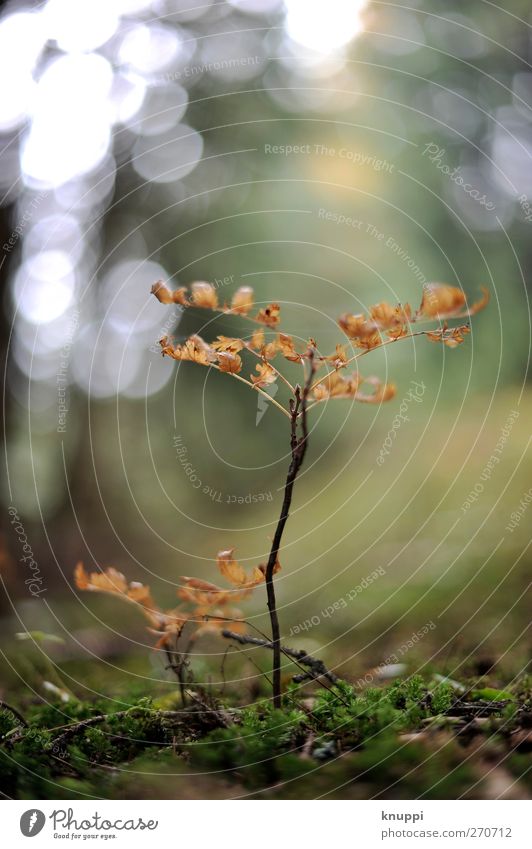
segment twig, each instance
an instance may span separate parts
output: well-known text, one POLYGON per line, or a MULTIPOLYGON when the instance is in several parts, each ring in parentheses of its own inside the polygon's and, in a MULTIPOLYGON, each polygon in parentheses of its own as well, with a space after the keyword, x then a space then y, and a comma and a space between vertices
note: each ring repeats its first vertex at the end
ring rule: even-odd
POLYGON ((179 648, 179 642, 182 636, 187 623, 186 621, 181 628, 175 640, 175 648, 171 649, 165 645, 165 652, 168 662, 166 669, 171 669, 176 674, 179 684, 182 703, 182 707, 186 707, 186 686, 192 679, 190 673, 187 676, 186 673, 189 669, 189 658, 191 649, 194 643, 194 637, 192 634, 183 650, 179 648))
MULTIPOLYGON (((301 666, 308 667, 308 671, 306 671, 293 677, 294 682, 300 683, 305 680, 311 680, 323 677, 327 679, 333 684, 337 683, 339 679, 337 675, 326 668, 324 662, 311 656, 303 649, 297 650, 285 646, 281 646, 281 652, 288 657, 294 660, 301 666)), ((266 640, 249 635, 241 634, 225 629, 221 632, 225 638, 234 640, 242 645, 253 645, 273 649, 274 645, 273 641, 266 640)))
POLYGON ((265 572, 267 600, 272 632, 273 664, 273 703, 276 708, 281 708, 281 652, 279 619, 277 611, 274 584, 274 570, 277 562, 280 545, 283 533, 289 514, 295 480, 303 462, 308 442, 307 415, 307 403, 315 370, 314 357, 314 350, 311 346, 308 353, 309 371, 302 393, 298 385, 295 389, 295 399, 290 401, 291 439, 291 460, 285 484, 284 497, 280 515, 275 532, 265 572), (297 429, 300 412, 302 421, 302 436, 298 437, 297 429))
MULTIPOLYGON (((278 402, 271 396, 255 384, 235 373, 231 372, 223 372, 245 384, 253 389, 262 395, 282 412, 285 416, 290 417, 289 412, 278 402)), ((210 363, 211 367, 219 371, 222 371, 216 364, 210 363)))
POLYGON ((188 696, 200 707, 204 713, 209 715, 216 719, 221 727, 228 727, 233 723, 228 718, 227 713, 220 710, 215 707, 210 706, 194 692, 188 690, 188 696))
MULTIPOLYGON (((245 619, 235 619, 234 617, 212 616, 205 613, 204 620, 215 619, 231 622, 238 622, 246 625, 256 631, 264 640, 265 645, 272 646, 271 642, 265 633, 253 623, 245 619)), ((318 679, 317 683, 333 695, 338 700, 348 707, 349 705, 341 696, 327 685, 322 679, 318 679)), ((288 654, 284 647, 281 644, 281 652, 303 670, 301 663, 292 655, 288 654)), ((257 664, 254 664, 257 669, 265 677, 269 684, 273 687, 272 681, 260 668, 257 664)), ((290 697, 299 708, 300 706, 293 697, 290 697)), ((225 628, 228 635, 234 633, 225 628)), ((247 658, 253 663, 252 659, 244 652, 247 658)), ((237 646, 233 646, 236 650, 241 651, 237 646)), ((337 681, 342 679, 337 677, 337 681)))

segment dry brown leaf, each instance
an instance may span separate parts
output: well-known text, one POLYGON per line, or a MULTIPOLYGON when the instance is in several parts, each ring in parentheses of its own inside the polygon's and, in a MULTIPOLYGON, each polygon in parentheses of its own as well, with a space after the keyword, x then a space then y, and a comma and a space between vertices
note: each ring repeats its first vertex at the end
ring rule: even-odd
POLYGON ((74 573, 76 587, 81 590, 106 593, 115 595, 139 606, 150 620, 158 622, 160 613, 151 595, 149 587, 137 582, 128 583, 124 575, 113 567, 109 567, 105 571, 88 573, 80 561, 76 566, 74 573))
POLYGON ((330 363, 335 369, 339 369, 343 367, 347 362, 348 358, 346 352, 345 346, 337 343, 335 353, 323 358, 323 360, 330 363))
POLYGON ((209 582, 189 577, 181 577, 184 584, 177 592, 178 597, 183 601, 189 602, 194 605, 194 616, 197 618, 201 616, 206 615, 213 606, 221 607, 227 604, 236 602, 241 600, 249 595, 249 591, 236 592, 232 590, 223 589, 209 582))
POLYGON ((258 363, 256 366, 256 371, 258 371, 258 375, 250 375, 252 381, 255 386, 261 388, 273 384, 277 378, 277 374, 269 363, 258 363))
POLYGON ((365 403, 380 404, 390 400, 396 395, 396 386, 392 383, 384 383, 379 378, 373 377, 365 379, 364 383, 368 383, 374 387, 374 391, 369 394, 363 392, 357 391, 355 395, 355 400, 365 403))
POLYGON ((239 287, 234 294, 231 303, 231 311, 238 314, 247 315, 253 307, 254 297, 253 289, 247 286, 239 287))
POLYGON ((331 373, 318 384, 314 388, 313 393, 316 400, 321 401, 334 398, 354 398, 361 382, 362 382, 357 372, 347 376, 344 376, 337 371, 331 373))
POLYGON ((268 326, 274 327, 280 322, 280 306, 276 303, 272 303, 259 310, 255 317, 256 320, 268 326))
POLYGON ((397 328, 397 326, 403 326, 407 324, 411 321, 411 309, 408 303, 404 307, 400 304, 393 306, 386 302, 382 302, 375 305, 370 308, 370 317, 381 330, 388 330, 397 328))
POLYGON ((280 349, 279 343, 277 339, 275 339, 262 346, 260 350, 260 354, 263 360, 271 360, 276 356, 280 349))
POLYGON ((192 305, 196 307, 211 309, 218 309, 218 299, 216 291, 213 285, 207 282, 201 282, 194 282, 191 287, 192 295, 192 305))
POLYGON ((218 552, 217 559, 218 567, 221 573, 229 583, 236 587, 241 587, 246 583, 247 575, 244 569, 238 562, 234 560, 233 555, 235 549, 229 549, 218 552))
POLYGON ((75 568, 75 576, 76 586, 80 589, 92 591, 108 592, 122 595, 126 594, 128 587, 127 581, 122 573, 112 567, 100 572, 87 573, 80 561, 75 568))
POLYGON ((187 292, 186 288, 182 287, 172 291, 162 281, 158 281, 151 287, 151 292, 161 303, 165 304, 176 303, 185 306, 188 304, 186 296, 187 292))
MULTIPOLYGON (((234 586, 240 589, 247 590, 251 590, 265 581, 265 575, 266 567, 263 563, 253 568, 249 577, 244 568, 235 560, 233 556, 235 548, 218 552, 217 558, 218 567, 223 576, 234 586)), ((273 571, 276 573, 282 568, 277 560, 273 571)))
POLYGON ((489 302, 490 298, 489 290, 485 287, 482 286, 481 289, 482 293, 482 297, 476 302, 469 306, 467 310, 467 315, 471 317, 486 307, 489 302))
POLYGON ((217 352, 217 359, 219 368, 221 372, 237 374, 242 370, 242 361, 240 355, 225 351, 217 352))
POLYGON ((260 350, 263 346, 265 342, 265 336, 264 331, 261 327, 253 332, 250 340, 248 344, 249 347, 254 350, 260 350))
POLYGON ((294 362, 302 362, 302 355, 296 351, 295 345, 292 337, 286 334, 280 333, 278 338, 279 348, 283 356, 288 360, 294 362))
POLYGON ((363 314, 344 314, 339 317, 338 322, 339 326, 350 339, 353 340, 356 346, 368 350, 378 347, 382 344, 382 339, 377 324, 373 321, 368 320, 363 314))
POLYGON ((211 344, 212 348, 218 351, 222 351, 232 353, 237 353, 245 347, 245 344, 243 340, 239 338, 226 337, 222 335, 219 335, 216 341, 211 344))
POLYGON ((167 355, 179 361, 188 361, 207 366, 213 364, 215 357, 215 352, 201 337, 194 335, 187 339, 183 345, 175 345, 173 348, 168 342, 167 336, 160 340, 163 356, 167 355))
POLYGON ((460 288, 443 284, 432 283, 424 286, 422 300, 417 315, 419 317, 443 319, 441 318, 451 317, 459 313, 466 305, 466 297, 464 293, 460 288))

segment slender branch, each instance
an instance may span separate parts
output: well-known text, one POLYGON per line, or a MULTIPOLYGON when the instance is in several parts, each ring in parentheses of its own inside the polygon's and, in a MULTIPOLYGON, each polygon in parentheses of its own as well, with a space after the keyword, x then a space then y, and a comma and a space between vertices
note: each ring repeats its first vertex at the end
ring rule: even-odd
POLYGON ((310 347, 308 356, 309 362, 309 372, 302 392, 298 385, 295 389, 295 397, 290 403, 291 435, 291 460, 285 484, 283 501, 265 572, 267 600, 272 632, 273 664, 273 703, 276 708, 281 708, 281 651, 279 619, 277 611, 274 584, 274 572, 277 562, 282 537, 289 514, 294 484, 304 459, 306 451, 308 439, 307 419, 306 410, 313 377, 315 371, 314 350, 310 347), (298 437, 297 429, 300 412, 302 417, 302 436, 298 437))
MULTIPOLYGON (((298 650, 283 646, 281 648, 284 655, 296 661, 300 665, 308 668, 308 672, 306 671, 301 674, 294 676, 293 680, 298 683, 304 680, 326 677, 333 685, 339 680, 337 676, 327 668, 322 661, 309 655, 304 649, 298 650)), ((223 629, 222 634, 225 638, 234 640, 242 645, 253 645, 273 649, 274 645, 272 641, 266 640, 248 635, 238 633, 223 629)))
MULTIPOLYGON (((235 373, 231 372, 221 372, 227 374, 245 384, 261 394, 270 402, 275 406, 286 416, 290 419, 290 413, 271 396, 255 384, 235 373)), ((221 371, 220 367, 212 362, 211 367, 219 371, 221 371)))

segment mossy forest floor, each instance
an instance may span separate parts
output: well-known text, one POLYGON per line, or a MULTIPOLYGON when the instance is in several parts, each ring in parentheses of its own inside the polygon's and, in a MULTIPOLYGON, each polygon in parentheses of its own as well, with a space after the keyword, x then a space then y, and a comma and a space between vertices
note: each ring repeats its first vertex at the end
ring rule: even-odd
POLYGON ((316 684, 304 691, 294 686, 285 693, 283 711, 274 711, 266 698, 249 707, 240 707, 229 699, 217 699, 189 685, 185 709, 178 691, 153 699, 129 695, 129 699, 81 701, 74 697, 50 702, 24 696, 0 707, 1 792, 8 798, 197 798, 208 799, 233 798, 296 799, 321 798, 455 799, 532 798, 532 681, 528 676, 502 690, 487 679, 472 684, 447 680, 442 676, 422 678, 416 675, 384 686, 358 690, 343 682, 322 689, 316 684))

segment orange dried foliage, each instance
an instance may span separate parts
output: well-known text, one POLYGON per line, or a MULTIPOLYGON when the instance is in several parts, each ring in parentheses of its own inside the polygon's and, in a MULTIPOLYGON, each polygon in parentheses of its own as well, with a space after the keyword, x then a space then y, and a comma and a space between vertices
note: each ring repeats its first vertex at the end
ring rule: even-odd
MULTIPOLYGON (((137 582, 128 582, 123 574, 112 567, 102 571, 88 573, 81 562, 77 564, 74 574, 76 588, 81 590, 111 594, 136 606, 149 621, 149 630, 158 635, 157 648, 169 647, 172 641, 180 636, 185 625, 189 624, 190 630, 189 639, 195 639, 207 632, 214 631, 226 626, 229 618, 233 630, 239 630, 241 613, 230 606, 248 597, 254 588, 265 581, 265 568, 263 564, 253 568, 249 575, 233 557, 233 549, 218 552, 217 561, 219 571, 231 585, 231 589, 223 589, 212 583, 192 577, 182 577, 183 584, 177 591, 177 597, 183 605, 175 609, 166 611, 159 608, 153 600, 149 587, 137 582)), ((280 567, 278 563, 274 571, 278 571, 280 567)))
POLYGON ((186 290, 184 287, 171 291, 162 281, 158 281, 151 287, 151 292, 161 303, 165 304, 176 303, 185 306, 189 305, 186 298, 186 290))
MULTIPOLYGON (((470 331, 467 324, 449 328, 446 323, 432 331, 415 330, 415 323, 428 320, 437 321, 474 315, 486 306, 489 300, 488 290, 483 289, 481 298, 469 307, 461 288, 432 282, 424 287, 420 306, 414 315, 409 304, 393 304, 383 301, 370 307, 368 313, 343 313, 337 322, 354 347, 366 353, 388 343, 415 335, 426 335, 430 342, 440 342, 450 348, 459 346, 470 331)), ((247 381, 254 388, 261 390, 275 382, 280 373, 268 363, 279 355, 289 361, 304 365, 310 348, 316 350, 316 343, 311 339, 305 352, 298 351, 293 337, 283 332, 278 333, 267 342, 263 327, 255 330, 247 341, 241 338, 220 336, 210 345, 197 336, 192 336, 181 345, 173 345, 166 337, 161 340, 162 354, 178 360, 186 360, 208 366, 214 365, 222 372, 236 375, 241 372, 243 365, 240 353, 245 351, 258 353, 262 361, 247 381)), ((153 294, 163 303, 175 302, 208 308, 224 313, 234 313, 274 330, 280 322, 280 306, 276 302, 259 309, 255 316, 250 315, 254 302, 252 288, 244 286, 237 289, 232 298, 230 307, 219 308, 215 289, 210 283, 198 282, 192 284, 190 301, 184 288, 172 292, 160 281, 152 287, 153 294)), ((373 392, 359 391, 360 380, 356 376, 337 378, 330 376, 316 385, 313 394, 316 401, 332 398, 348 398, 367 403, 380 403, 394 396, 394 384, 377 383, 373 392)), ((349 356, 345 345, 338 343, 333 354, 316 358, 323 363, 328 363, 337 371, 344 370, 357 355, 349 356)))
POLYGON ((463 325, 451 328, 448 328, 445 323, 442 328, 434 331, 427 331, 425 334, 430 341, 436 342, 440 342, 450 348, 455 348, 464 341, 464 336, 470 333, 470 329, 469 325, 463 325))
POLYGON ((251 380, 256 387, 264 387, 273 384, 277 378, 277 374, 270 364, 265 362, 256 364, 256 370, 258 371, 258 375, 250 374, 251 380))
POLYGON ((272 303, 260 309, 256 315, 255 320, 270 327, 274 327, 278 325, 280 321, 280 306, 276 303, 272 303))
POLYGON ((163 337, 160 341, 163 356, 166 355, 181 361, 188 361, 207 366, 211 365, 215 360, 215 354, 212 348, 200 336, 194 335, 186 340, 184 344, 172 346, 169 342, 167 337, 163 337))
POLYGON ((247 315, 253 307, 254 301, 254 296, 253 289, 247 286, 243 286, 235 291, 232 299, 230 308, 232 312, 243 315, 247 315))
POLYGON ((218 309, 218 299, 216 291, 213 285, 207 282, 194 282, 191 287, 191 302, 193 306, 202 308, 213 309, 218 309))
POLYGON ((217 354, 218 365, 221 372, 237 374, 242 370, 242 358, 237 354, 226 351, 222 351, 217 354))

